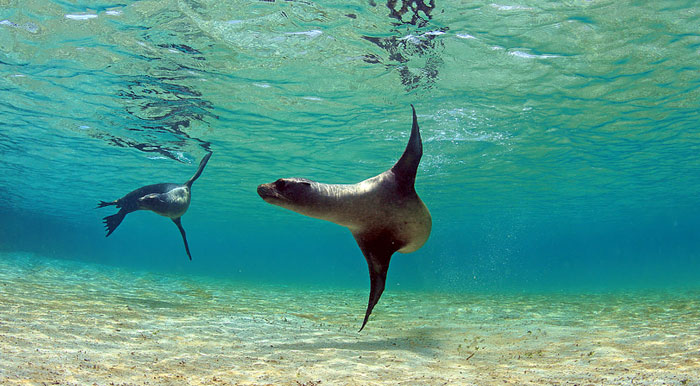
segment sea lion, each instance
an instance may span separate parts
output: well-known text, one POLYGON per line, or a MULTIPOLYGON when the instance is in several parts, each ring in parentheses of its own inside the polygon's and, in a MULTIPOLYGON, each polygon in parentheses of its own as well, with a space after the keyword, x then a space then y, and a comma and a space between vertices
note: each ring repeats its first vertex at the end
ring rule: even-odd
POLYGON ((110 202, 100 201, 97 208, 114 205, 121 210, 115 214, 103 218, 107 231, 106 238, 117 228, 127 214, 139 210, 149 210, 171 219, 177 226, 182 236, 188 257, 192 260, 184 228, 181 223, 181 216, 185 214, 190 204, 191 198, 191 187, 193 183, 201 174, 212 154, 210 151, 200 162, 197 172, 184 184, 166 183, 148 185, 135 190, 121 198, 110 202))
POLYGON ((432 222, 430 213, 415 191, 414 185, 418 166, 422 155, 422 144, 415 109, 412 104, 413 122, 410 138, 403 154, 392 168, 378 175, 355 184, 326 184, 300 178, 283 178, 271 183, 258 185, 257 193, 267 202, 296 212, 308 216, 333 222, 346 227, 350 230, 367 261, 371 285, 368 305, 360 331, 364 328, 373 309, 382 294, 391 257, 394 252, 408 253, 418 250, 427 240, 431 231, 432 222))

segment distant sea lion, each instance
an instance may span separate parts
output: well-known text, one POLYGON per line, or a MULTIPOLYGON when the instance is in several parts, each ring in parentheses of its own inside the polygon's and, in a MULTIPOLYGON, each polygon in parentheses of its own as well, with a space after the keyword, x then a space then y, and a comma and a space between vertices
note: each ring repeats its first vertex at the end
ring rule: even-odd
POLYGON ((371 285, 368 305, 360 331, 364 328, 373 309, 382 294, 391 257, 394 252, 409 253, 417 250, 426 242, 430 234, 432 222, 430 213, 415 191, 414 185, 418 166, 422 155, 422 144, 415 110, 411 104, 413 111, 413 122, 410 138, 404 153, 392 168, 376 176, 355 184, 326 184, 299 178, 283 178, 271 183, 259 185, 257 192, 267 202, 312 217, 329 221, 349 228, 365 257, 368 265, 371 285))
POLYGON ((188 245, 185 231, 181 223, 181 216, 185 214, 190 204, 191 198, 191 187, 193 183, 201 174, 212 154, 211 152, 204 156, 199 165, 197 172, 184 184, 166 183, 148 185, 135 190, 121 198, 110 202, 100 201, 97 208, 114 205, 121 210, 115 214, 103 218, 107 231, 106 238, 117 228, 127 214, 139 210, 149 210, 171 219, 177 226, 182 236, 187 254, 190 260, 192 259, 188 245))

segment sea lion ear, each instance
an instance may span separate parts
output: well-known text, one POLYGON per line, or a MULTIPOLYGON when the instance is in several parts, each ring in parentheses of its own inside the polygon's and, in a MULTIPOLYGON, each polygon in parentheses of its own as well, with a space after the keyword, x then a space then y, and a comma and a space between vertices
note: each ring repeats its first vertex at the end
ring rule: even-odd
POLYGON ((415 108, 411 105, 413 112, 413 120, 410 138, 403 154, 401 157, 392 168, 392 170, 398 178, 410 184, 414 184, 419 163, 423 153, 422 146, 422 141, 416 115, 415 108))

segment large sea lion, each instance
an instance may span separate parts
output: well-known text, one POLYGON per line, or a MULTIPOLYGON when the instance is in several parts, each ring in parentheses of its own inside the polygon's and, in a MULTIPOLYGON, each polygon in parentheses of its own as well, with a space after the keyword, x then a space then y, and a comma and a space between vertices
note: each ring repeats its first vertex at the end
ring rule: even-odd
POLYGON ((164 183, 149 185, 137 189, 114 201, 108 202, 100 201, 97 208, 114 205, 121 210, 115 214, 103 218, 107 232, 106 237, 110 235, 119 225, 127 214, 139 210, 149 210, 171 219, 177 226, 182 236, 187 254, 190 260, 192 259, 186 237, 186 233, 181 223, 181 218, 189 207, 191 199, 191 187, 193 183, 201 174, 212 154, 211 152, 204 156, 199 165, 197 172, 184 184, 164 183))
POLYGON ((355 184, 326 184, 299 178, 283 178, 271 183, 259 185, 258 194, 267 202, 296 212, 308 216, 333 222, 348 228, 351 232, 363 253, 368 264, 371 286, 368 305, 360 331, 364 328, 373 309, 382 294, 391 257, 394 252, 409 253, 417 250, 426 242, 430 234, 432 223, 430 213, 415 191, 414 185, 418 166, 422 155, 422 144, 415 109, 411 106, 413 110, 413 121, 410 139, 402 156, 392 168, 378 175, 355 184))

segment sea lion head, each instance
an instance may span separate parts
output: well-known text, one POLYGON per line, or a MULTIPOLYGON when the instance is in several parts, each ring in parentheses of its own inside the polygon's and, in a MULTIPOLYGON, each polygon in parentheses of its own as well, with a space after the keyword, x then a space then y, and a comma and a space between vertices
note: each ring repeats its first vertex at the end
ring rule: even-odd
POLYGON ((317 194, 314 188, 314 182, 307 179, 299 178, 282 178, 270 183, 258 185, 257 191, 261 198, 268 203, 298 212, 304 207, 312 206, 316 200, 314 198, 317 194))

